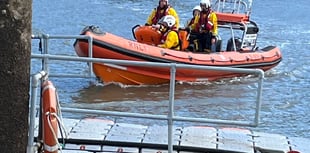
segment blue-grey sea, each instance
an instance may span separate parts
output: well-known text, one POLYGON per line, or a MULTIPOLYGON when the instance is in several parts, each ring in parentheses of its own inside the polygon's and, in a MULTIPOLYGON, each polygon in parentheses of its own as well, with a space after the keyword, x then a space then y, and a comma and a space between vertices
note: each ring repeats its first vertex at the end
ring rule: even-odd
MULTIPOLYGON (((246 127, 256 131, 277 133, 292 137, 303 137, 310 138, 310 91, 310 18, 309 14, 310 6, 308 0, 293 1, 289 0, 253 0, 253 7, 250 19, 257 23, 260 29, 257 42, 258 46, 276 45, 280 47, 284 58, 281 63, 270 71, 266 72, 263 87, 262 104, 260 115, 260 123, 258 127, 246 127)), ((33 16, 32 26, 33 34, 45 33, 51 35, 78 35, 85 25, 97 25, 105 31, 133 40, 131 29, 135 24, 144 24, 147 17, 151 10, 157 5, 158 1, 135 0, 33 0, 33 16)), ((57 87, 60 101, 63 107, 73 107, 128 112, 158 114, 166 114, 168 110, 168 99, 169 85, 147 86, 125 86, 114 84, 106 85, 97 83, 95 79, 71 78, 50 78, 57 87)), ((176 115, 191 117, 201 117, 215 119, 245 120, 253 118, 256 96, 256 85, 251 77, 240 77, 213 82, 199 83, 179 83, 176 87, 175 103, 176 115)), ((176 9, 179 15, 181 24, 185 23, 191 16, 191 10, 195 5, 199 4, 199 0, 170 0, 171 5, 176 9)), ((81 73, 86 72, 87 64, 83 63, 55 61, 50 68, 51 73, 66 73, 71 72, 81 73)), ((74 40, 50 40, 48 48, 51 54, 76 56, 72 45, 74 40)), ((41 62, 37 60, 32 60, 32 73, 39 71, 41 62)), ((33 40, 32 47, 32 53, 40 53, 38 40, 33 40)), ((143 121, 144 124, 156 124, 152 121, 143 121)), ((72 113, 66 116, 73 117, 72 113)), ((189 125, 198 123, 185 123, 189 125)), ((132 119, 127 121, 136 121, 132 119)))

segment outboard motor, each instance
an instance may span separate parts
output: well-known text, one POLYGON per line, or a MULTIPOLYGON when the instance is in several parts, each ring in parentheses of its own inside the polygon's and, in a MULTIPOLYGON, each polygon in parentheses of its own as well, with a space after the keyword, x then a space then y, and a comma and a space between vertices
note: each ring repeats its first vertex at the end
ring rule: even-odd
POLYGON ((241 49, 242 42, 241 38, 237 37, 236 38, 235 36, 234 41, 233 43, 233 38, 230 38, 227 43, 226 51, 237 51, 241 49), (235 47, 234 49, 234 45, 235 43, 235 47))
POLYGON ((218 35, 217 34, 216 41, 216 52, 220 52, 222 47, 222 40, 220 36, 218 35))

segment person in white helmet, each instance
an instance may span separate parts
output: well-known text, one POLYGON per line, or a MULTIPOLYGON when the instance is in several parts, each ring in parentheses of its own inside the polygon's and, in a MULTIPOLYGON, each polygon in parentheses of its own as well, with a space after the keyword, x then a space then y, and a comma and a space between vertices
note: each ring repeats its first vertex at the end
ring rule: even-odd
POLYGON ((173 15, 176 21, 176 26, 178 29, 179 25, 179 18, 177 13, 174 8, 170 5, 169 6, 168 0, 159 0, 159 3, 157 7, 153 9, 149 16, 148 17, 145 25, 152 25, 157 24, 159 20, 163 17, 167 15, 173 15))
POLYGON ((194 23, 195 17, 200 15, 201 8, 200 5, 195 6, 192 10, 192 17, 187 23, 185 27, 190 29, 191 30, 194 23))
POLYGON ((165 48, 169 49, 180 50, 181 46, 178 33, 178 30, 176 26, 176 19, 171 15, 165 15, 158 23, 158 25, 160 25, 159 31, 162 33, 161 42, 162 43, 157 46, 159 47, 165 48))
POLYGON ((198 37, 197 39, 198 34, 199 33, 195 32, 194 22, 196 17, 198 18, 200 15, 201 9, 200 5, 195 6, 192 10, 192 18, 189 20, 188 21, 186 25, 185 24, 185 29, 190 33, 189 38, 190 45, 188 46, 187 50, 190 51, 197 52, 199 50, 198 37))
POLYGON ((209 51, 215 52, 215 48, 216 38, 218 33, 218 29, 217 25, 218 25, 217 21, 217 17, 215 13, 215 12, 212 11, 211 6, 210 0, 201 0, 200 3, 201 10, 200 15, 195 18, 194 23, 192 27, 192 30, 199 33, 199 51, 204 51, 211 52, 209 51))

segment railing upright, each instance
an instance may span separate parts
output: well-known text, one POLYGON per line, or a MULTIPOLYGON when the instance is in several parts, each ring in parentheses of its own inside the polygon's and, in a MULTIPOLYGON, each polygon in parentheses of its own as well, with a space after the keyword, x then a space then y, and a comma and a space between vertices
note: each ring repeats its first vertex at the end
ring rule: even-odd
POLYGON ((34 139, 35 121, 35 116, 37 100, 38 93, 37 92, 37 88, 39 87, 40 81, 42 78, 46 77, 47 73, 44 71, 42 71, 32 76, 31 91, 31 96, 29 109, 29 127, 28 140, 27 149, 27 153, 33 153, 34 151, 33 143, 34 139))
POLYGON ((254 126, 258 126, 259 123, 260 113, 259 113, 261 109, 261 102, 262 92, 264 77, 264 72, 262 70, 258 69, 256 70, 260 71, 259 76, 259 81, 257 91, 258 97, 257 95, 256 102, 256 106, 255 113, 254 124, 255 122, 254 126))
POLYGON ((168 149, 169 153, 172 153, 173 151, 173 136, 174 134, 173 129, 174 111, 174 103, 175 87, 176 69, 176 65, 175 63, 171 63, 170 72, 170 83, 169 94, 170 92, 169 99, 169 105, 168 120, 168 149))
MULTIPOLYGON (((93 37, 89 36, 87 36, 88 42, 89 46, 88 44, 89 56, 91 58, 93 58, 93 37)), ((89 75, 87 76, 91 77, 93 72, 92 73, 93 69, 93 65, 92 62, 87 63, 89 64, 89 75)))

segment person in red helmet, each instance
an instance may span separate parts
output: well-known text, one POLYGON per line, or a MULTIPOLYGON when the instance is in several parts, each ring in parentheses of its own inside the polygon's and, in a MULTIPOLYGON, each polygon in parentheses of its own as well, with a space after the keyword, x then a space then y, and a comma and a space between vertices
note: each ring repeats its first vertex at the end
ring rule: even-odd
POLYGON ((145 25, 153 25, 157 24, 159 20, 163 17, 167 15, 172 15, 176 19, 176 23, 175 25, 177 29, 179 26, 179 18, 177 13, 174 8, 170 5, 169 6, 168 0, 159 0, 159 3, 157 7, 153 9, 150 15, 148 16, 147 21, 145 25))

